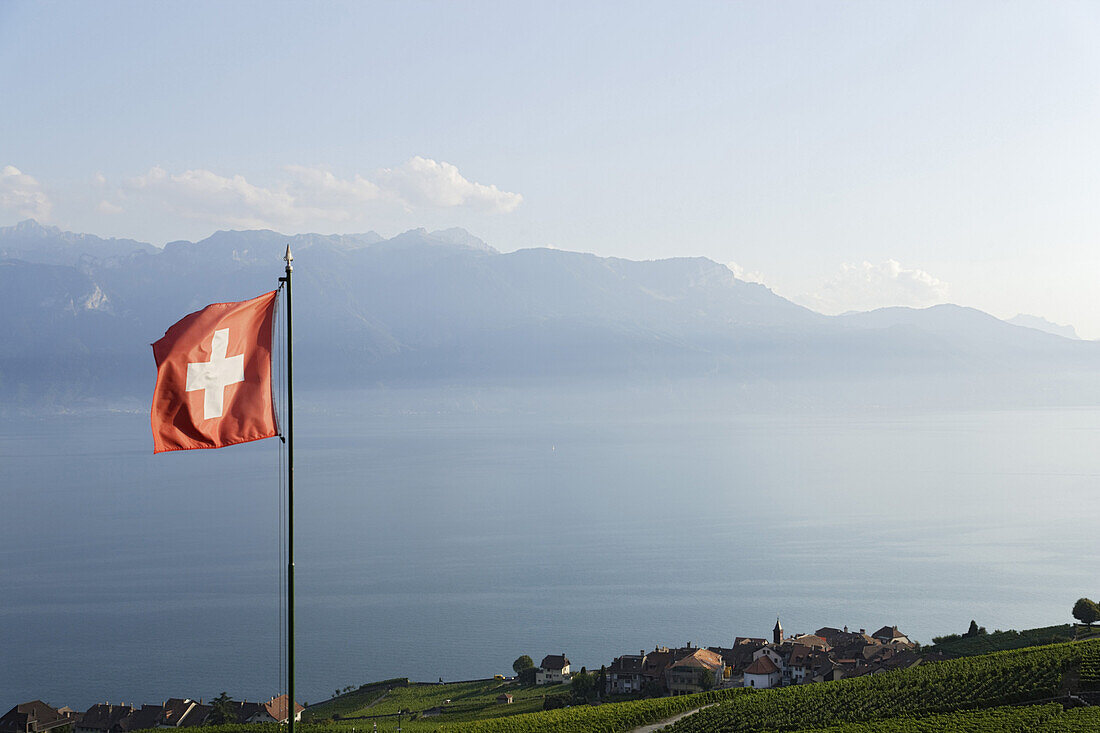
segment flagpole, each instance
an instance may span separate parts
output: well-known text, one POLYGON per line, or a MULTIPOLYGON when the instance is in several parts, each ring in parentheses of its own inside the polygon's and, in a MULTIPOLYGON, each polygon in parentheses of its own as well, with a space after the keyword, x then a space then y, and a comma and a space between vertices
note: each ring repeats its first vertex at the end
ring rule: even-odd
POLYGON ((287 370, 287 437, 288 493, 288 555, 287 578, 287 686, 288 708, 288 733, 294 733, 295 722, 294 671, 294 567, 293 496, 294 474, 293 429, 293 385, 292 368, 293 360, 291 280, 293 256, 288 244, 284 258, 286 262, 285 277, 279 279, 286 284, 286 298, 287 346, 286 350, 287 370))

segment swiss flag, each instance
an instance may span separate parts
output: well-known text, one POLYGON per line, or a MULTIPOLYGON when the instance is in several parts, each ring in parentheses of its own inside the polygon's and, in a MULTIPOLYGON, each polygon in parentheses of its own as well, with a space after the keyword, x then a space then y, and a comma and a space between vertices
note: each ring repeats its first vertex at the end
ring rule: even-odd
POLYGON ((152 345, 158 372, 151 410, 151 423, 155 453, 176 450, 220 447, 276 436, 278 432, 272 395, 272 333, 277 290, 247 301, 212 304, 183 318, 168 329, 163 337, 152 345))

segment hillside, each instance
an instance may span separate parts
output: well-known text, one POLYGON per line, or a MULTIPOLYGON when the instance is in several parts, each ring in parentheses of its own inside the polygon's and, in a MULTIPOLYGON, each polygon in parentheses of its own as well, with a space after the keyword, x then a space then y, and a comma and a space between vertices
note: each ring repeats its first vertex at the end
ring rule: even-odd
POLYGON ((997 651, 1002 651, 1040 645, 1072 641, 1075 637, 1073 626, 1066 624, 1018 631, 1014 630, 998 631, 970 636, 960 635, 952 635, 937 638, 936 642, 923 650, 928 653, 940 653, 950 658, 986 654, 997 651))
MULTIPOLYGON (((378 692, 389 684, 371 685, 310 710, 315 719, 334 706, 350 705, 353 712, 408 710, 401 718, 349 719, 303 723, 303 732, 364 730, 377 724, 378 730, 473 731, 480 733, 579 733, 591 731, 619 733, 684 712, 700 709, 669 728, 672 733, 795 731, 806 733, 919 733, 946 732, 975 733, 1093 731, 1100 720, 1100 706, 1065 709, 1071 703, 1083 704, 1082 696, 1096 701, 1100 687, 1100 640, 1033 647, 922 665, 909 669, 836 681, 758 691, 741 688, 685 696, 513 714, 503 705, 457 710, 452 716, 424 717, 424 711, 441 703, 440 694, 467 695, 450 699, 457 709, 472 702, 482 706, 484 698, 498 689, 508 689, 519 699, 536 699, 543 690, 493 681, 452 685, 403 685, 393 688, 394 699, 379 705, 378 692)), ((210 733, 265 733, 278 728, 259 726, 212 726, 210 733)))

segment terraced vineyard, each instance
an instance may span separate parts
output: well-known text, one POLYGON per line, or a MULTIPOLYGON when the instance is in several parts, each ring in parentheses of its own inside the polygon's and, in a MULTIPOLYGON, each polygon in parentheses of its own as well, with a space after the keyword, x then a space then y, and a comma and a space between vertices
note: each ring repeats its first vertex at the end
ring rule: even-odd
POLYGON ((999 707, 976 711, 965 711, 933 715, 919 718, 903 717, 860 723, 851 723, 820 728, 803 729, 797 733, 1030 733, 1037 730, 1040 726, 1056 719, 1063 715, 1062 705, 1054 703, 1038 706, 1014 707, 999 707))
POLYGON ((1095 733, 1100 730, 1100 707, 1091 707, 1087 708, 1079 708, 1065 712, 1063 715, 1054 718, 1035 729, 1035 733, 1095 733))
MULTIPOLYGON (((304 723, 299 730, 308 733, 369 733, 376 722, 378 731, 428 732, 519 733, 620 733, 703 707, 671 728, 676 733, 799 731, 803 733, 962 733, 1079 733, 1100 731, 1100 706, 1063 712, 1061 704, 1047 702, 1055 698, 1064 699, 1070 688, 1087 689, 1100 685, 1100 639, 1009 651, 928 664, 907 670, 845 680, 756 692, 740 688, 680 697, 663 698, 509 715, 504 705, 480 713, 462 708, 489 692, 471 684, 466 703, 456 699, 455 717, 410 717, 304 723)), ((429 685, 392 688, 386 698, 366 709, 407 709, 411 702, 427 703, 437 694, 459 691, 429 685)), ((273 725, 230 725, 203 729, 205 733, 277 733, 286 729, 273 725)), ((374 686, 363 686, 363 701, 379 693, 374 686)))
POLYGON ((1100 645, 1093 645, 1088 648, 1084 654, 1079 670, 1079 678, 1083 689, 1095 691, 1100 690, 1100 645))
POLYGON ((1072 625, 1064 624, 1020 631, 1012 630, 1000 631, 972 636, 965 636, 944 640, 925 649, 931 652, 941 652, 950 658, 965 656, 972 656, 1013 649, 1067 642, 1074 639, 1074 631, 1072 625))
POLYGON ((1029 648, 924 665, 907 670, 834 682, 770 690, 733 700, 700 712, 676 724, 672 729, 677 733, 701 733, 755 731, 784 731, 893 718, 904 715, 915 716, 1049 699, 1063 694, 1063 676, 1071 670, 1093 668, 1093 662, 1100 654, 1100 640, 1029 648))
POLYGON ((1017 707, 1000 707, 974 711, 966 711, 934 715, 918 718, 904 717, 801 730, 796 733, 1095 733, 1100 730, 1100 707, 1079 708, 1064 712, 1061 704, 1053 703, 1044 705, 1017 707))
POLYGON ((593 706, 579 706, 563 709, 484 720, 466 721, 450 724, 425 720, 416 720, 401 724, 404 731, 470 731, 474 733, 597 733, 621 733, 642 725, 657 722, 696 708, 749 695, 749 691, 742 688, 731 689, 676 697, 668 697, 593 706))
MULTIPOLYGON (((431 708, 441 708, 441 721, 470 720, 485 717, 497 717, 543 710, 543 696, 561 694, 568 691, 568 685, 522 686, 495 680, 487 680, 442 684, 411 683, 404 679, 366 685, 355 691, 309 708, 303 717, 313 722, 320 722, 328 718, 350 719, 372 716, 395 715, 403 711, 422 712, 431 708), (504 692, 512 694, 515 702, 508 705, 497 704, 496 697, 504 692)), ((360 721, 357 731, 364 726, 360 721)))

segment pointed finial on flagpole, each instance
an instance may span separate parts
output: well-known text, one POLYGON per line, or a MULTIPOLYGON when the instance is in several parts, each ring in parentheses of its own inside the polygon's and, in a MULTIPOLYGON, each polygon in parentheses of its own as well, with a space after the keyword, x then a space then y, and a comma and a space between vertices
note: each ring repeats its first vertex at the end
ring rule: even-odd
POLYGON ((286 269, 287 272, 291 272, 293 268, 292 263, 294 259, 289 245, 288 243, 286 250, 283 260, 287 262, 286 269))

